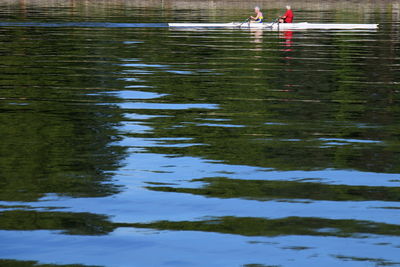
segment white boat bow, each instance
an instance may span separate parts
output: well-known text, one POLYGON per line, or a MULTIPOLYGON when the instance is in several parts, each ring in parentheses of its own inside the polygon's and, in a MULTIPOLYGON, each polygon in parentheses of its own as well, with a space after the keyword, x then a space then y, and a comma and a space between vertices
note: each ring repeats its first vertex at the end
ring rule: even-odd
POLYGON ((230 23, 168 23, 168 27, 193 28, 252 28, 280 30, 293 29, 377 29, 379 24, 347 24, 313 23, 304 22, 296 23, 250 23, 232 22, 230 23))

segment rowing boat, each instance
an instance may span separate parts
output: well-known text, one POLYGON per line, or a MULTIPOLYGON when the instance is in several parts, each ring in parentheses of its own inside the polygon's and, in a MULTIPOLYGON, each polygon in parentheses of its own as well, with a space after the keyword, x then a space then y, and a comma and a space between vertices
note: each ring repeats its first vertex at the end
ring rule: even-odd
POLYGON ((378 29, 378 24, 339 24, 317 23, 310 23, 306 22, 296 23, 276 23, 272 22, 268 23, 252 23, 244 22, 246 23, 234 22, 229 23, 168 23, 168 27, 193 28, 243 28, 266 29, 278 30, 299 29, 355 29, 378 29))

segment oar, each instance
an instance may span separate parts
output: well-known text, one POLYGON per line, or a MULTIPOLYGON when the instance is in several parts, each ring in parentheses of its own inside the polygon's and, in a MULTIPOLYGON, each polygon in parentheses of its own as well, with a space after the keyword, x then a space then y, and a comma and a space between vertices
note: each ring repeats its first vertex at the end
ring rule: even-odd
POLYGON ((279 17, 275 19, 270 26, 267 27, 272 29, 273 25, 278 22, 279 25, 279 21, 280 17, 279 17))
POLYGON ((250 21, 250 18, 247 18, 246 20, 242 22, 239 26, 239 28, 245 23, 250 21))

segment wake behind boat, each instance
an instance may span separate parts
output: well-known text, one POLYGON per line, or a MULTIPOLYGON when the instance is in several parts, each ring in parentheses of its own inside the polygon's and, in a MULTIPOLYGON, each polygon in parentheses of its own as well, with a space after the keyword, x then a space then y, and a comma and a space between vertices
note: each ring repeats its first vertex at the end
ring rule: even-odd
POLYGON ((230 23, 168 23, 168 27, 195 28, 242 28, 267 29, 278 30, 301 29, 357 29, 377 29, 379 24, 341 24, 319 23, 310 23, 306 22, 294 23, 285 23, 271 22, 267 23, 237 22, 232 22, 230 23))

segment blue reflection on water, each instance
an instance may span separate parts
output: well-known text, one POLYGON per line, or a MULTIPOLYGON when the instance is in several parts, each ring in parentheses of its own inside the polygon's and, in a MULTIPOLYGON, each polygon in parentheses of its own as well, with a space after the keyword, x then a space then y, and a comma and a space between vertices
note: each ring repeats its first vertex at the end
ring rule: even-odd
POLYGON ((168 27, 168 24, 164 23, 119 23, 97 22, 0 22, 0 27, 72 27, 95 28, 153 28, 168 27))
POLYGON ((237 266, 252 263, 267 263, 272 265, 297 267, 311 264, 323 266, 366 266, 366 264, 398 262, 398 249, 394 245, 400 240, 390 237, 372 236, 368 239, 346 238, 346 246, 343 246, 342 238, 332 237, 292 236, 270 237, 247 237, 236 235, 184 231, 156 231, 133 228, 125 228, 116 230, 108 236, 95 237, 91 236, 77 236, 73 237, 62 235, 58 235, 50 231, 28 231, 24 232, 14 231, 0 231, 3 241, 9 245, 1 250, 8 258, 27 260, 34 258, 45 259, 41 262, 65 264, 71 263, 71 259, 80 263, 105 266, 237 266), (14 241, 22 239, 27 243, 36 245, 21 246, 14 241), (143 257, 143 255, 152 255, 157 250, 157 256, 152 256, 143 257), (352 262, 342 261, 346 258, 352 262), (182 252, 177 254, 176 250, 182 252))

